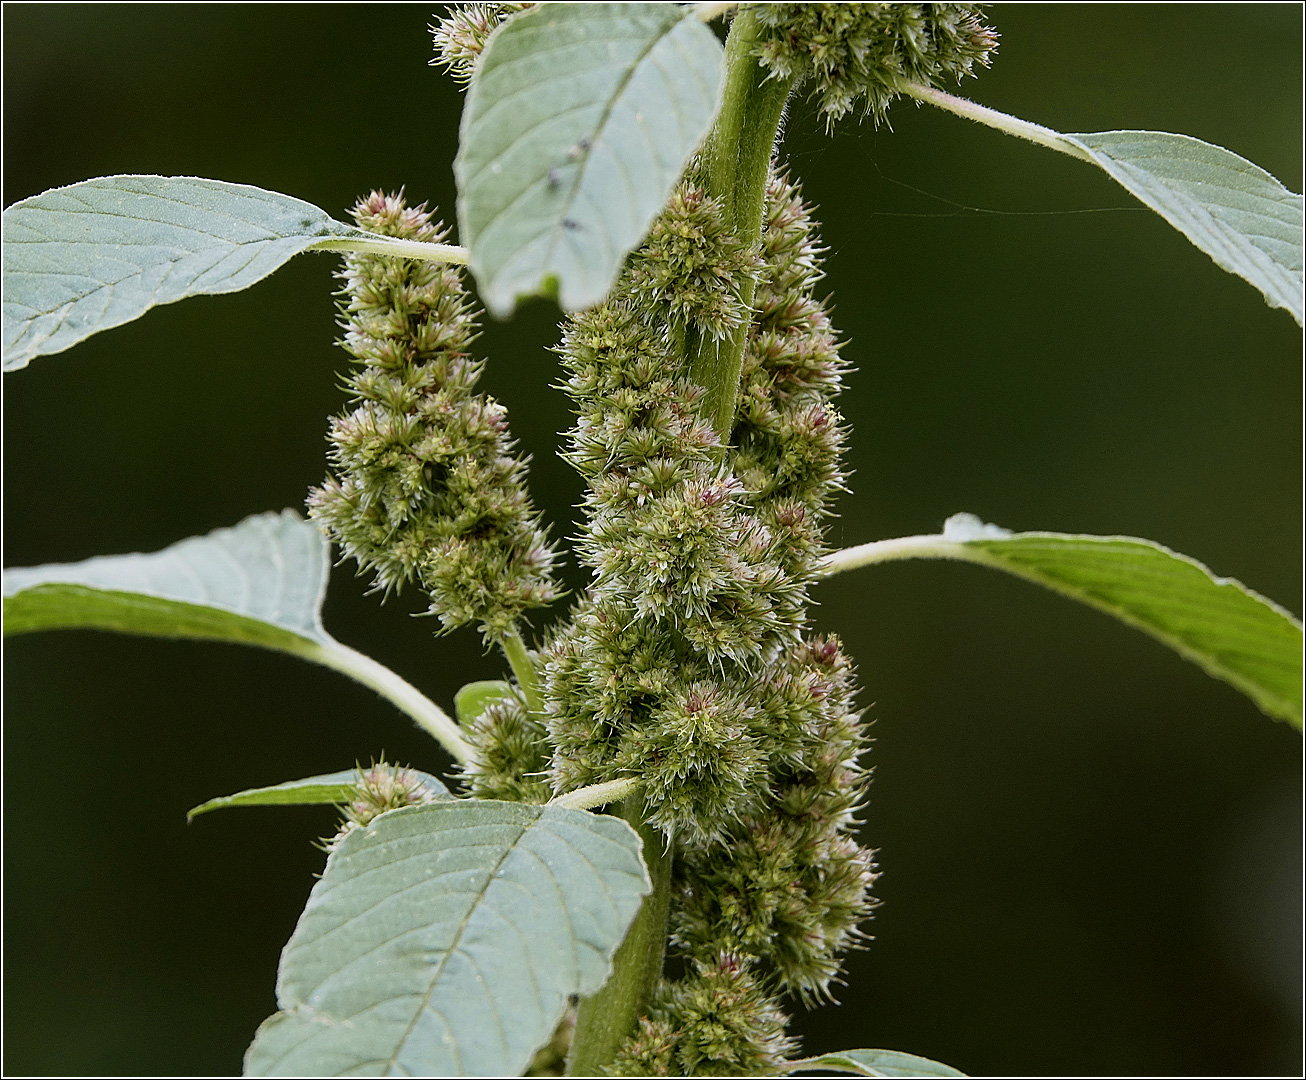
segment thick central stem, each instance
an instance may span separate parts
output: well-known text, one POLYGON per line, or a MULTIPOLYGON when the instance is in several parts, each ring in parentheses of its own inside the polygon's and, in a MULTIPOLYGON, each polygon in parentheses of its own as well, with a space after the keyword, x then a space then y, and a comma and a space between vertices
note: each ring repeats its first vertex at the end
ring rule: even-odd
MULTIPOLYGON (((737 239, 750 248, 760 240, 773 148, 793 79, 768 78, 755 53, 761 27, 754 11, 745 8, 735 17, 726 45, 726 81, 722 105, 715 125, 703 147, 703 159, 707 191, 721 203, 737 239)), ((690 379, 707 390, 703 411, 725 443, 733 426, 743 353, 749 329, 746 324, 724 339, 697 336, 688 342, 690 379)), ((745 306, 751 308, 756 284, 750 279, 741 291, 745 306)))
POLYGON ((624 1041, 636 1030, 639 1017, 645 1013, 662 971, 666 944, 673 853, 661 833, 645 824, 645 800, 639 793, 621 804, 621 816, 637 829, 643 842, 643 855, 653 886, 613 959, 613 974, 598 993, 580 1002, 566 1074, 570 1076, 598 1076, 613 1060, 624 1041))

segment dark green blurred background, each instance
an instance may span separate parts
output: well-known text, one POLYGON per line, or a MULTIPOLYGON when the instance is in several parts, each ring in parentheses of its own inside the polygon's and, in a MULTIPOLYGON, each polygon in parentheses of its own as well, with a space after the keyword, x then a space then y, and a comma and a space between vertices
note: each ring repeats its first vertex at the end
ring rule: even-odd
MULTIPOLYGON (((883 864, 873 942, 851 959, 842 1005, 799 1018, 809 1051, 879 1045, 930 1055, 974 1074, 1300 1074, 1300 735, 1139 633, 1022 583, 969 566, 920 563, 865 570, 818 588, 817 625, 840 632, 860 665, 877 769, 864 832, 883 864)), ((847 123, 827 140, 804 101, 791 109, 786 152, 822 213, 837 318, 857 370, 844 399, 855 477, 831 533, 836 545, 933 530, 959 509, 1011 527, 1150 536, 1301 611, 1300 330, 1092 168, 936 111, 899 103, 879 132, 847 123)), ((276 961, 323 859, 309 841, 333 828, 325 809, 232 811, 185 826, 184 810, 217 793, 341 768, 379 753, 439 771, 443 754, 389 705, 326 669, 234 647, 65 632, 6 643, 4 1068, 9 1073, 234 1074, 255 1025, 272 1010, 276 961)), ((427 63, 429 6, 14 6, 4 14, 4 203, 96 175, 131 172, 209 176, 287 191, 338 214, 372 186, 398 187, 451 211, 459 92, 427 63)), ((298 505, 323 472, 324 417, 339 406, 330 256, 307 255, 247 293, 174 305, 5 378, 5 564, 19 565, 158 547, 265 510, 298 505)), ((1132 127, 1181 131, 1234 149, 1301 191, 1301 6, 993 6, 1002 41, 994 68, 961 92, 1067 132, 1132 127)), ((534 458, 532 488, 559 536, 568 534, 581 486, 553 451, 569 410, 554 381, 555 316, 542 303, 484 334, 488 390, 508 405, 515 433, 534 458)), ((390 664, 447 707, 460 683, 502 673, 471 630, 436 640, 413 595, 379 607, 345 566, 336 570, 326 623, 342 639, 390 664)))

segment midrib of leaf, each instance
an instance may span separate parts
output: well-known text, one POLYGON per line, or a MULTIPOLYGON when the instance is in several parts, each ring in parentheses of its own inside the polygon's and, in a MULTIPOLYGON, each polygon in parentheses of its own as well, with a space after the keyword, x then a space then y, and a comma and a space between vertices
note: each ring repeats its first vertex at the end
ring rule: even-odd
MULTIPOLYGON (((648 55, 681 24, 673 22, 666 31, 649 42, 646 48, 628 65, 615 90, 610 96, 594 129, 597 134, 605 129, 615 107, 624 95, 636 71, 648 55)), ((575 176, 567 203, 568 212, 574 204, 592 161, 592 147, 591 152, 586 154, 575 176)), ((555 227, 547 249, 548 255, 552 257, 565 232, 561 227, 555 227)), ((617 159, 623 177, 629 188, 629 177, 623 161, 617 159)), ((611 240, 605 227, 604 242, 606 247, 612 251, 611 240)), ((598 218, 599 224, 604 224, 601 214, 598 218)))
MULTIPOLYGON (((663 34, 652 40, 636 58, 629 63, 616 88, 609 97, 597 122, 592 129, 596 135, 604 129, 614 109, 626 91, 635 73, 646 57, 679 26, 679 22, 670 25, 663 34)), ((575 171, 561 217, 567 217, 574 206, 593 159, 593 146, 575 171)), ((514 209, 521 200, 531 195, 534 189, 533 185, 524 188, 480 227, 484 234, 504 215, 514 209)), ((505 156, 518 142, 535 134, 533 129, 527 129, 518 135, 475 173, 473 179, 477 178, 505 156)), ((481 122, 519 96, 540 92, 540 87, 526 88, 497 101, 481 116, 481 122)), ((563 229, 557 225, 549 227, 550 238, 546 248, 547 258, 552 259, 564 235, 563 229)), ((536 50, 495 69, 497 73, 523 60, 531 60, 540 55, 575 47, 571 43, 548 50, 536 50)), ((551 121, 592 108, 592 104, 586 103, 549 117, 551 121)), ((604 226, 604 244, 610 252, 614 248, 604 226)), ((568 81, 579 75, 569 73, 550 82, 568 81)), ((607 65, 600 65, 586 70, 583 74, 601 72, 607 65)), ((617 159, 624 179, 630 182, 623 162, 617 159)), ((599 214, 596 223, 606 226, 603 217, 599 214)))
MULTIPOLYGON (((475 901, 469 905, 449 946, 442 956, 421 1003, 387 1063, 388 1070, 397 1067, 400 1054, 406 1046, 420 1018, 430 1006, 431 999, 448 962, 458 947, 473 916, 483 902, 490 886, 509 855, 514 851, 531 826, 536 820, 521 827, 517 837, 506 848, 477 892, 475 901)), ((496 1026, 506 1054, 509 1049, 502 1021, 496 1012, 496 1026)), ((461 1052, 455 1040, 453 1048, 461 1069, 461 1052)), ((439 1013, 445 1028, 449 1026, 447 1020, 439 1013)), ((473 957, 467 956, 468 963, 475 967, 473 957)), ((486 999, 492 1003, 493 995, 486 995, 486 999)), ((463 828, 472 828, 476 826, 468 825, 463 828)))

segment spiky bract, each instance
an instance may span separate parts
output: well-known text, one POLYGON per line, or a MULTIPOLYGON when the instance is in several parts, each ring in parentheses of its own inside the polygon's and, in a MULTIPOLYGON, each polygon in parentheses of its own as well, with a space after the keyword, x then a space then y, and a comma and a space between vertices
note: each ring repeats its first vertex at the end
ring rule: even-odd
POLYGON ((433 790, 413 771, 400 766, 392 765, 382 760, 364 770, 360 768, 349 800, 340 807, 342 819, 338 832, 330 843, 336 842, 352 830, 366 825, 386 811, 412 805, 423 805, 449 797, 446 792, 433 790))
POLYGON ((982 21, 981 5, 940 3, 773 3, 753 6, 764 29, 758 51, 759 60, 777 77, 796 77, 799 83, 811 80, 810 92, 830 125, 849 112, 862 97, 864 112, 879 123, 904 80, 932 84, 941 79, 960 80, 978 64, 986 66, 997 44, 997 34, 982 21))
POLYGON ((444 18, 431 27, 437 56, 430 64, 443 67, 457 81, 464 84, 470 81, 477 62, 490 36, 497 27, 513 15, 536 5, 529 3, 475 3, 451 5, 444 18))
MULTIPOLYGON (((488 637, 502 637, 524 610, 550 603, 558 594, 550 575, 553 557, 525 491, 525 463, 512 454, 504 409, 491 399, 472 392, 482 367, 467 351, 475 335, 475 321, 457 269, 448 265, 369 255, 349 255, 342 273, 343 348, 362 366, 343 381, 355 407, 332 421, 328 436, 335 473, 309 495, 309 512, 363 569, 374 571, 376 587, 389 591, 415 577, 431 599, 431 609, 447 630, 474 621, 488 637)), ((353 210, 360 228, 385 235, 430 242, 442 240, 446 232, 423 207, 408 207, 402 196, 373 193, 353 210)))

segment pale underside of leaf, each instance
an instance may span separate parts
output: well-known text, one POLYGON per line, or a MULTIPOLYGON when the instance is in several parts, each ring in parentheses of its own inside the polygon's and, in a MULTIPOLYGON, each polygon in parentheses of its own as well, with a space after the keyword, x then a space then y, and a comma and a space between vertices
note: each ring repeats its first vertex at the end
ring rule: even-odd
POLYGON ((599 303, 611 286, 627 253, 637 245, 668 198, 689 157, 710 127, 719 102, 722 50, 711 31, 677 5, 547 4, 509 20, 490 40, 467 94, 456 166, 460 232, 485 305, 498 318, 510 314, 520 297, 554 292, 564 310, 575 310, 599 303))
POLYGON ((24 367, 37 355, 62 352, 91 335, 138 318, 150 308, 198 295, 227 293, 247 289, 304 250, 362 251, 443 262, 465 262, 465 252, 453 247, 380 236, 334 220, 316 205, 269 190, 203 178, 120 175, 94 179, 43 193, 12 205, 3 211, 3 366, 6 371, 24 367))
MULTIPOLYGON (((262 787, 246 789, 231 795, 216 797, 191 809, 187 814, 188 820, 214 810, 240 806, 341 804, 352 798, 362 778, 362 769, 355 768, 262 787)), ((452 798, 446 787, 436 778, 426 773, 411 769, 403 769, 404 773, 418 781, 433 798, 452 798)))
POLYGON ((877 1049, 857 1049, 838 1052, 787 1063, 787 1073, 812 1072, 820 1070, 834 1071, 869 1077, 957 1077, 966 1075, 958 1070, 933 1060, 902 1052, 877 1049))
POLYGON ((288 510, 252 516, 235 526, 184 540, 156 552, 96 557, 78 563, 7 569, 4 573, 4 629, 5 635, 55 629, 89 628, 155 636, 221 641, 259 646, 289 653, 337 670, 373 688, 409 714, 460 761, 470 753, 453 721, 410 684, 382 665, 333 639, 322 626, 321 609, 329 573, 329 545, 315 525, 288 510))
POLYGON ((389 812, 347 835, 334 849, 283 956, 278 982, 279 1012, 262 1025, 245 1059, 251 1075, 518 1075, 552 1035, 571 995, 594 993, 608 977, 613 954, 651 886, 642 863, 638 835, 619 819, 563 809, 487 801, 452 801, 389 812))
POLYGON ((94 333, 133 320, 152 307, 195 295, 227 293, 247 288, 320 239, 355 232, 308 202, 254 187, 200 178, 125 175, 100 178, 52 190, 4 209, 3 342, 5 371, 23 367, 36 355, 61 352, 94 333))
POLYGON ((1221 268, 1244 278, 1258 288, 1271 306, 1285 308, 1301 324, 1304 318, 1303 196, 1289 191, 1269 173, 1231 151, 1187 136, 1152 131, 1112 131, 1062 136, 1087 152, 1099 166, 1208 254, 1221 268))
POLYGON ((1217 577, 1203 564, 1152 541, 1137 538, 1033 532, 1011 533, 981 524, 972 514, 951 518, 943 534, 901 538, 848 549, 828 557, 824 565, 828 573, 879 562, 913 558, 959 559, 1004 570, 1101 610, 1149 634, 1251 698, 1265 713, 1301 728, 1303 705, 1302 672, 1302 623, 1291 613, 1231 578, 1217 577))

